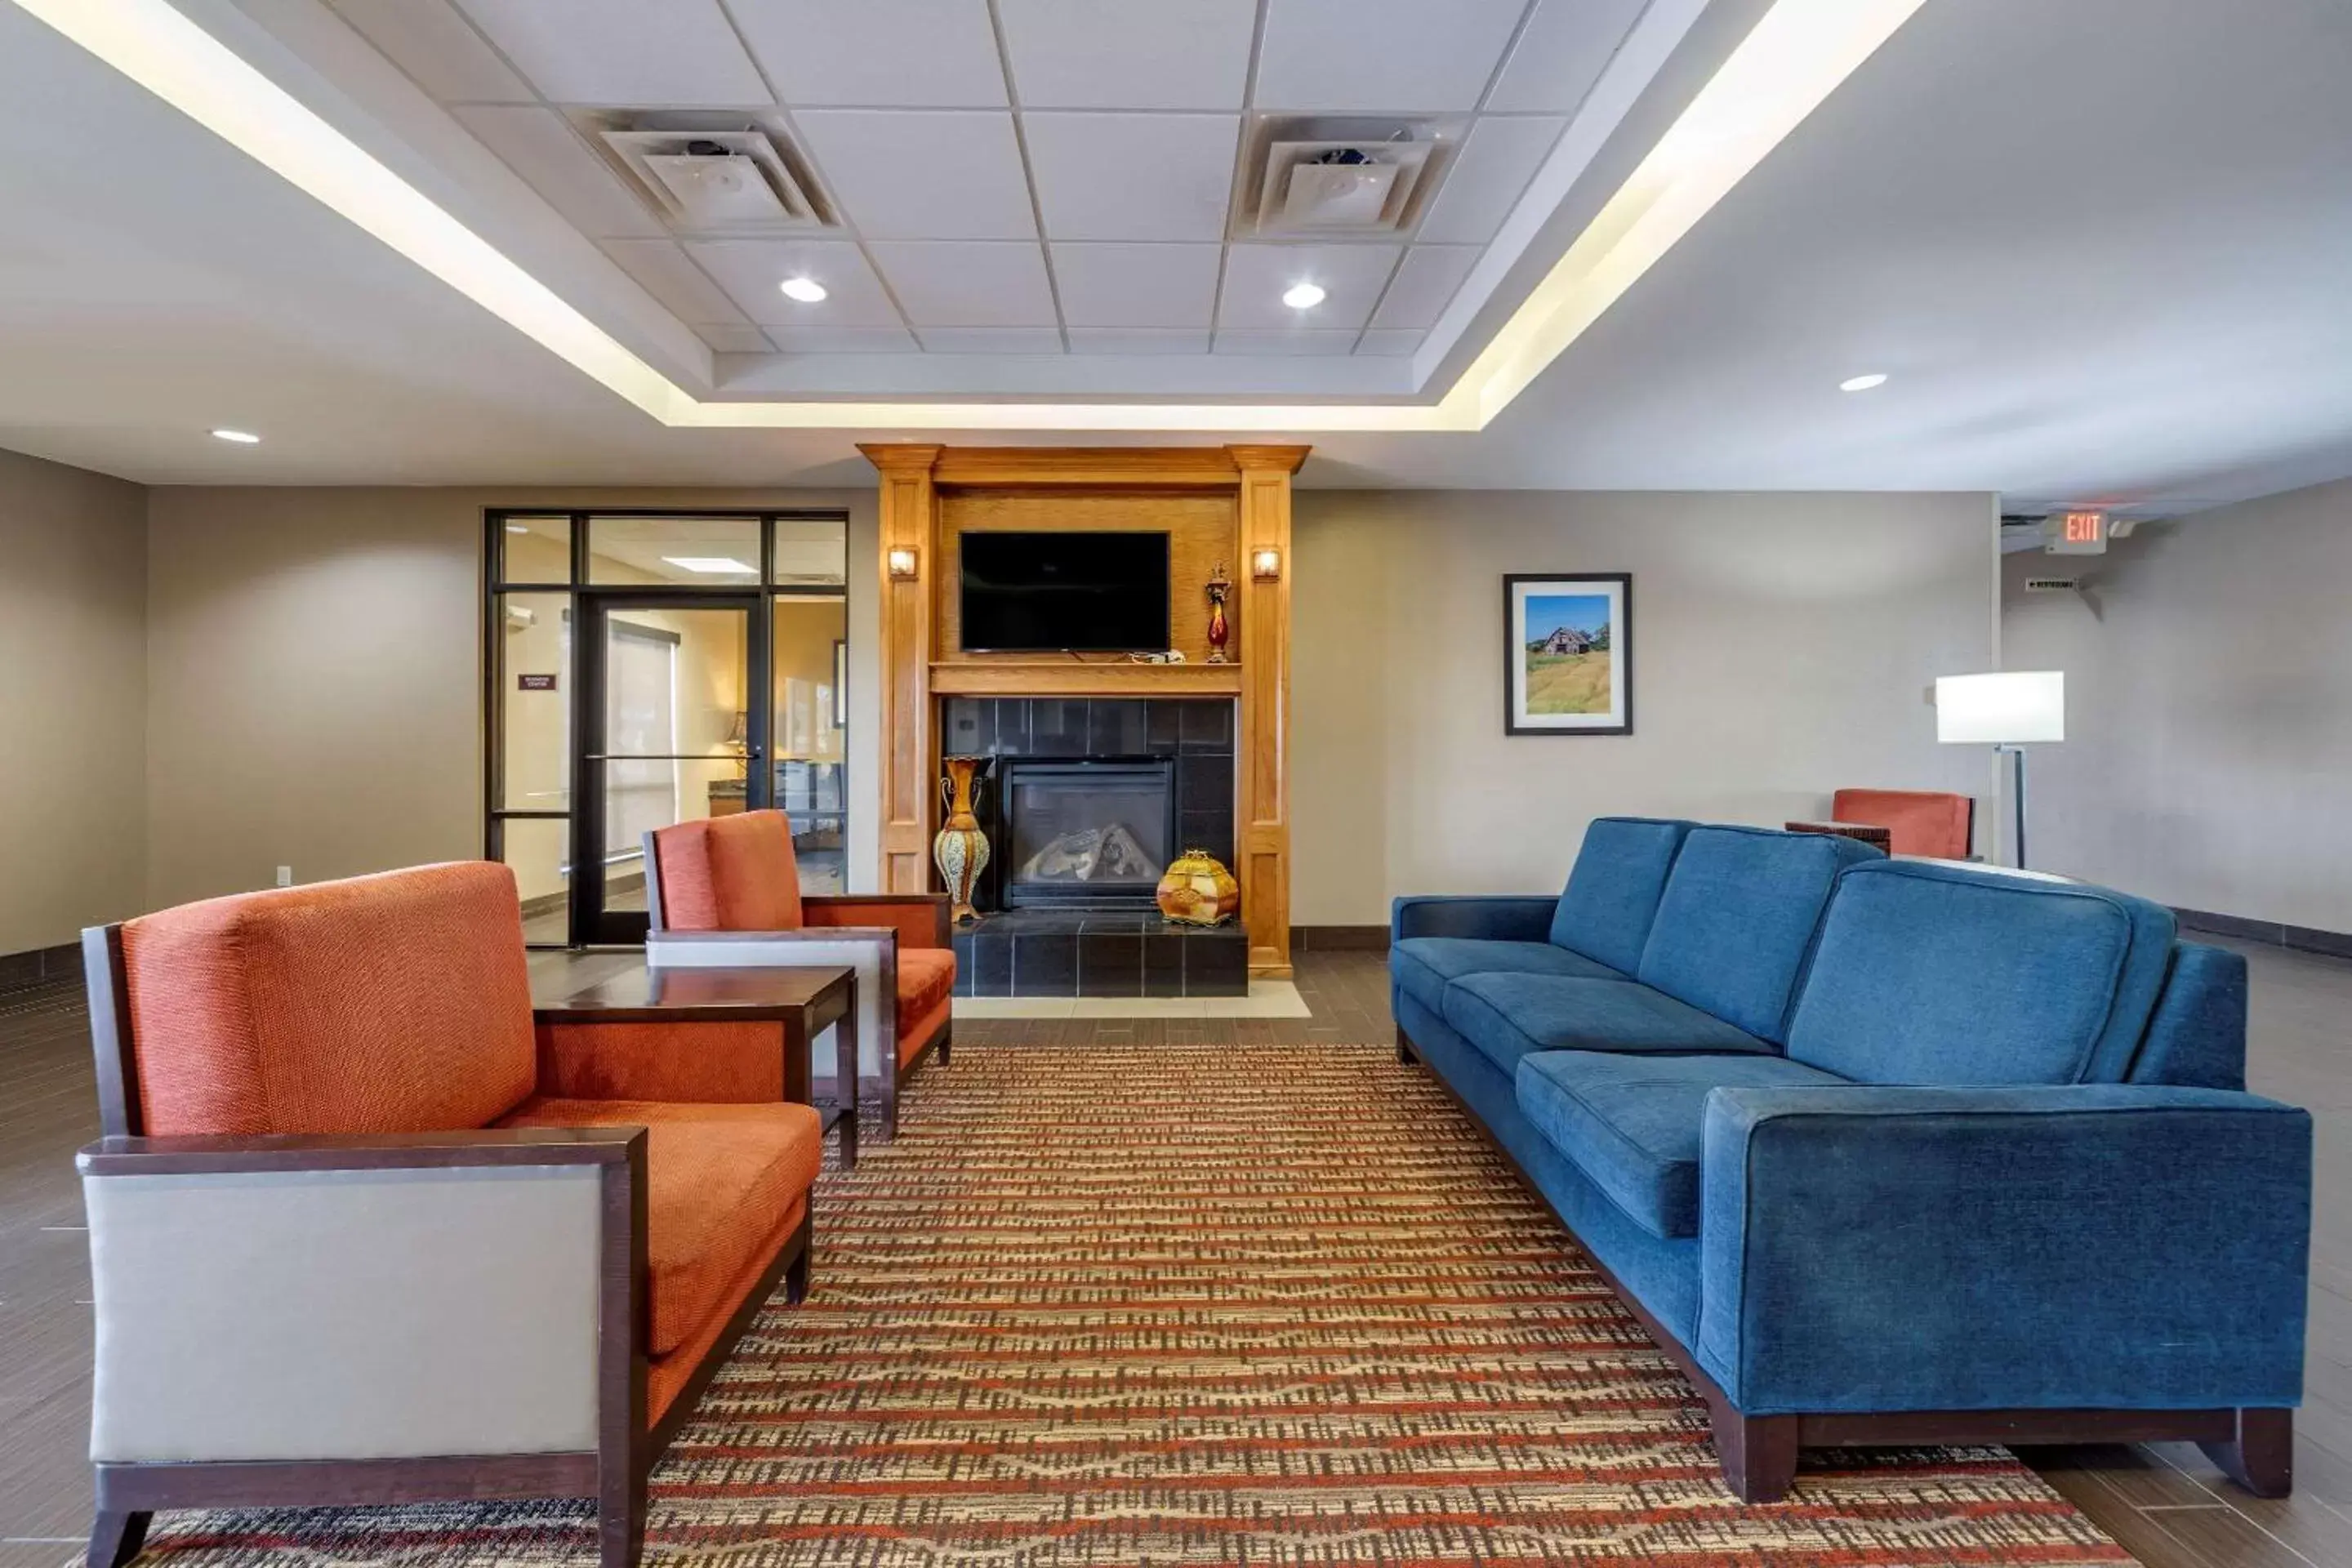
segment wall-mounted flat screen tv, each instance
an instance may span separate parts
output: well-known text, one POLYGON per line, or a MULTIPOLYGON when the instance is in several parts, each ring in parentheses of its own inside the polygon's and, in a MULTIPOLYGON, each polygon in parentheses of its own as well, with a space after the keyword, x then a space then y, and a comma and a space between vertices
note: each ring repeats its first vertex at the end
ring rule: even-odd
POLYGON ((961 647, 973 652, 1157 652, 1170 646, 1170 535, 1163 531, 973 531, 961 533, 961 647))

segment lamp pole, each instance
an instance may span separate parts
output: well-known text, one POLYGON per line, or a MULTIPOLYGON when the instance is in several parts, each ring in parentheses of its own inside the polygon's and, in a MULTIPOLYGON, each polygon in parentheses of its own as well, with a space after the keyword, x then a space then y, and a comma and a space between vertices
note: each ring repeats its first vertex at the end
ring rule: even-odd
POLYGON ((2013 843, 2016 866, 2021 869, 2027 868, 2026 848, 2026 768, 2025 749, 2021 744, 1996 744, 1996 752, 2008 752, 2012 758, 2013 843))

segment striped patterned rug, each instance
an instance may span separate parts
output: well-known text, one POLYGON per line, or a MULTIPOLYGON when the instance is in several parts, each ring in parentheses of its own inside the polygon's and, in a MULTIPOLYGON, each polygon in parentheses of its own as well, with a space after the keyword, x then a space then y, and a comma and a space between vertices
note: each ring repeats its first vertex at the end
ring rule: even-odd
MULTIPOLYGON (((966 1047, 920 1078, 900 1138, 822 1186, 814 1293, 803 1309, 772 1308, 721 1373, 652 1483, 649 1562, 753 1565, 1481 1564, 2128 1564, 2095 1525, 2000 1449, 1812 1455, 1789 1503, 1743 1509, 1720 1484, 1699 1400, 1433 1081, 1380 1047, 966 1047)), ((449 1564, 593 1562, 591 1519, 582 1507, 552 1505, 243 1514, 162 1522, 152 1550, 184 1567, 312 1560, 449 1564)))

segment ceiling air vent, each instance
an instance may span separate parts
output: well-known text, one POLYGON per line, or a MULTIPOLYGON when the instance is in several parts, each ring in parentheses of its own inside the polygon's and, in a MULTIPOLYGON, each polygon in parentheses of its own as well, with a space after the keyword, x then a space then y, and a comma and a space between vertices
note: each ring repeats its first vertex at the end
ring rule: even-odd
POLYGON ((1304 238, 1391 236, 1408 230, 1419 217, 1461 133, 1459 122, 1315 117, 1266 120, 1255 128, 1256 153, 1244 165, 1248 182, 1236 205, 1241 229, 1261 236, 1295 236, 1304 238))
POLYGON ((2076 577, 2049 577, 2029 576, 2024 583, 2024 590, 2029 593, 2071 593, 2080 591, 2080 579, 2076 577))
POLYGON ((680 111, 646 114, 596 113, 586 127, 667 224, 679 232, 739 234, 801 231, 835 226, 805 165, 779 129, 738 115, 715 116, 680 111))

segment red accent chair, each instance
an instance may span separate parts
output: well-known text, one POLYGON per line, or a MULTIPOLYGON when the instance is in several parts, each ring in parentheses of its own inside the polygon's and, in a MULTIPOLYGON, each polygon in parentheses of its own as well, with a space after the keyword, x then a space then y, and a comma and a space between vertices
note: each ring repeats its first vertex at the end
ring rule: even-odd
POLYGON ((945 894, 804 895, 800 889, 788 816, 771 809, 686 823, 644 836, 650 919, 647 954, 649 963, 740 967, 850 963, 858 974, 861 1095, 879 1097, 884 1142, 896 1136, 899 1088, 934 1051, 944 1066, 952 1053, 951 997, 957 974, 945 894))
POLYGON ((595 1497, 605 1568, 626 1568, 641 1552, 646 1473, 781 1277, 793 1301, 804 1292, 823 1130, 815 1109, 783 1099, 807 1079, 784 1062, 782 1026, 688 1022, 549 1026, 534 1019, 515 879, 506 866, 469 862, 210 900, 84 932, 104 1137, 79 1154, 89 1225, 96 1327, 92 1436, 97 1504, 88 1563, 115 1568, 135 1556, 155 1510, 338 1505, 536 1497, 595 1497))
POLYGON ((1898 856, 1967 860, 1971 854, 1975 802, 1972 796, 1951 793, 1871 789, 1840 789, 1834 793, 1832 815, 1836 821, 1880 826, 1890 830, 1889 853, 1898 856))

